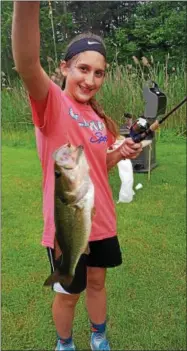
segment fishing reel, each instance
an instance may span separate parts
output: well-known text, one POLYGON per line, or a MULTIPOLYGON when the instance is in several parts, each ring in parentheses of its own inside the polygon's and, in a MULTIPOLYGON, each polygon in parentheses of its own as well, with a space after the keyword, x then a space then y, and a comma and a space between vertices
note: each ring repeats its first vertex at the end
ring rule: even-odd
POLYGON ((139 142, 144 139, 148 136, 152 139, 154 135, 154 133, 150 131, 149 132, 150 123, 144 117, 139 117, 132 125, 130 129, 130 131, 129 135, 133 140, 133 141, 138 143, 139 142))
POLYGON ((147 85, 143 89, 143 95, 145 102, 145 107, 144 114, 138 118, 135 122, 131 124, 133 116, 131 114, 127 113, 124 114, 124 117, 128 119, 127 126, 129 130, 129 135, 133 140, 135 142, 139 142, 149 136, 149 138, 153 138, 154 134, 150 127, 157 117, 165 114, 166 109, 167 101, 166 95, 162 92, 160 90, 157 84, 153 81, 149 81, 147 85))

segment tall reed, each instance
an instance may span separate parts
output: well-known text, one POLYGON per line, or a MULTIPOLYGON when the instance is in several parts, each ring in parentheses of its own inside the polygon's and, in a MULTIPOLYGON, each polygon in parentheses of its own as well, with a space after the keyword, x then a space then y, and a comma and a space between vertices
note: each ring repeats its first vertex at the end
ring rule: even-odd
MULTIPOLYGON (((108 68, 104 85, 101 90, 96 96, 104 108, 107 114, 111 116, 117 122, 119 126, 124 122, 124 112, 128 112, 137 117, 143 114, 145 106, 142 93, 142 89, 147 80, 150 79, 158 83, 159 87, 167 95, 167 112, 169 111, 184 98, 186 89, 186 77, 185 64, 183 63, 179 66, 168 70, 168 62, 169 58, 167 56, 165 64, 156 63, 150 62, 145 58, 140 61, 135 58, 135 63, 130 65, 112 65, 108 68)), ((3 142, 17 144, 24 144, 25 140, 34 145, 34 131, 27 94, 20 80, 15 81, 17 82, 12 82, 13 89, 8 87, 2 89, 2 134, 3 142)), ((180 109, 170 117, 161 127, 161 131, 172 129, 176 135, 186 133, 186 107, 184 104, 180 109)), ((57 85, 59 82, 59 69, 51 75, 54 81, 56 74, 57 85)))
MULTIPOLYGON (((145 107, 145 103, 143 97, 143 87, 146 83, 146 81, 150 79, 156 82, 159 86, 161 91, 165 93, 167 97, 167 113, 184 98, 186 90, 186 78, 185 63, 177 67, 173 67, 170 72, 166 72, 167 66, 162 64, 162 65, 158 63, 154 65, 144 66, 140 63, 135 66, 131 65, 111 67, 108 72, 104 86, 98 96, 106 111, 110 115, 117 121, 119 125, 122 124, 124 112, 129 112, 137 117, 143 114, 145 107)), ((162 129, 169 129, 167 128, 175 129, 176 133, 182 133, 186 131, 186 106, 184 105, 168 118, 162 126, 162 129)))

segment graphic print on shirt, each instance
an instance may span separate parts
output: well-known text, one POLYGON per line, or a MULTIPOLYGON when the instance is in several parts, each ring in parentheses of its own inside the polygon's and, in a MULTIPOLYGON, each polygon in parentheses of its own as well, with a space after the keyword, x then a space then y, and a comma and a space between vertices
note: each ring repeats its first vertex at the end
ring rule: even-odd
POLYGON ((70 108, 69 111, 69 115, 77 122, 80 127, 89 128, 94 134, 94 136, 90 137, 89 141, 92 143, 99 143, 104 142, 106 143, 108 139, 106 134, 104 135, 103 136, 103 131, 106 130, 105 124, 101 121, 97 121, 93 120, 89 122, 85 121, 84 118, 75 113, 74 112, 72 108, 70 108))

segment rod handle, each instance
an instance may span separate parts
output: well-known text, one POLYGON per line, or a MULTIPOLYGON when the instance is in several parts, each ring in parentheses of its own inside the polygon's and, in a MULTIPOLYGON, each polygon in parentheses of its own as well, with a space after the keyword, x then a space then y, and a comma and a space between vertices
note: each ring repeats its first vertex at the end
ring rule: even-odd
POLYGON ((150 124, 152 125, 148 128, 153 132, 159 128, 159 121, 157 120, 152 124, 150 124))

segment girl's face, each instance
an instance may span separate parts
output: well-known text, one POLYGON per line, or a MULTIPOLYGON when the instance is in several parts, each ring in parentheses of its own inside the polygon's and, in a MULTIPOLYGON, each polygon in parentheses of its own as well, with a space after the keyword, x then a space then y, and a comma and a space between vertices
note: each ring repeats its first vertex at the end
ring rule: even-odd
POLYGON ((104 57, 100 53, 93 51, 86 51, 79 54, 76 58, 71 60, 70 64, 67 64, 64 60, 61 65, 61 70, 64 77, 66 77, 66 82, 65 91, 72 97, 79 102, 83 103, 87 103, 96 93, 100 88, 103 82, 105 74, 106 62, 104 57))

